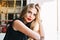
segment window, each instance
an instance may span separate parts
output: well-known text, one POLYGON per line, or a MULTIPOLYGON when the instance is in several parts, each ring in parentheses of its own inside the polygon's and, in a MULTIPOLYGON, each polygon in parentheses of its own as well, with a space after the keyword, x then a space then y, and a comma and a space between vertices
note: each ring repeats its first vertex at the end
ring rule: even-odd
POLYGON ((25 1, 27 0, 23 1, 23 6, 25 6, 27 2, 25 1))
POLYGON ((16 1, 16 6, 21 6, 21 1, 16 1))

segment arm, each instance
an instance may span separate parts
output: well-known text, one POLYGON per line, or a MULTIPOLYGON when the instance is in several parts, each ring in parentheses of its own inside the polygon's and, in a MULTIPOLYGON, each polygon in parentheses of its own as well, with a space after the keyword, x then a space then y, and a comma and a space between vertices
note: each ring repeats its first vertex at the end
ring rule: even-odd
POLYGON ((44 40, 44 33, 43 28, 41 22, 39 25, 39 30, 38 31, 40 35, 40 40, 44 40))
POLYGON ((39 34, 33 31, 26 26, 24 25, 25 24, 18 20, 15 20, 13 24, 13 29, 17 29, 16 30, 21 32, 34 39, 39 40, 40 40, 40 38, 39 34))
POLYGON ((44 35, 42 26, 41 22, 40 24, 36 23, 36 25, 33 29, 33 31, 34 31, 40 34, 40 40, 44 40, 44 35))

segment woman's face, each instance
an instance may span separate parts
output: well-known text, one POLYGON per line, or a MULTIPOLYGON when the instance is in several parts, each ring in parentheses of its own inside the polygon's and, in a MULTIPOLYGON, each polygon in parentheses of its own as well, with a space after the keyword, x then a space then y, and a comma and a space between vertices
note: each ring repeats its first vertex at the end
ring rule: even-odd
POLYGON ((30 8, 30 10, 29 8, 27 12, 24 17, 24 18, 27 23, 32 22, 36 17, 37 10, 34 8, 30 8))

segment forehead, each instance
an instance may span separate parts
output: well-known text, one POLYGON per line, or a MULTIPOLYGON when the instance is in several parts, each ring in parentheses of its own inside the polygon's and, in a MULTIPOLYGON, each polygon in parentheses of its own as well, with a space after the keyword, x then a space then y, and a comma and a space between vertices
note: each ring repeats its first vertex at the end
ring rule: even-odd
POLYGON ((36 14, 37 12, 36 8, 28 8, 27 12, 28 11, 32 11, 31 12, 36 14))

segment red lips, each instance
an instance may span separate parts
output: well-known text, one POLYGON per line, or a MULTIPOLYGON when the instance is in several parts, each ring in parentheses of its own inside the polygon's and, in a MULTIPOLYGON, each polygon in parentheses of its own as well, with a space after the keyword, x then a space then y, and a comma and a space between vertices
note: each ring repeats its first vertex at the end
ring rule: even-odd
POLYGON ((28 18, 26 18, 30 21, 32 19, 28 18))

